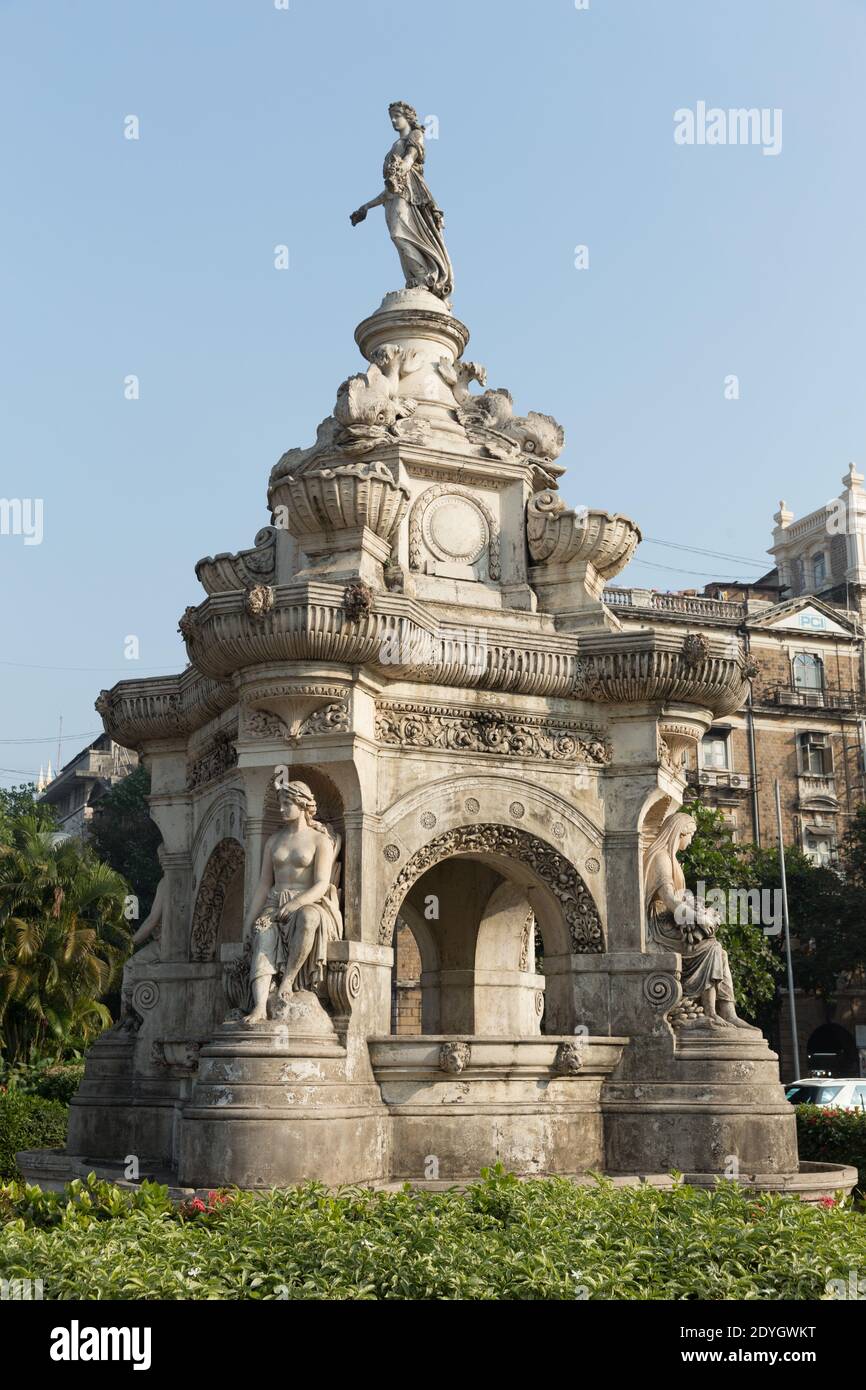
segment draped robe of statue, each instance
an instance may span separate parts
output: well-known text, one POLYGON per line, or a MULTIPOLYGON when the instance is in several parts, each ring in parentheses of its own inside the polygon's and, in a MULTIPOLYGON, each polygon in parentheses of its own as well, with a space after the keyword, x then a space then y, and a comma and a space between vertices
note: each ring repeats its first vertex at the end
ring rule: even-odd
POLYGON ((399 256, 407 287, 424 287, 441 298, 447 298, 453 287, 453 271, 442 233, 443 215, 423 177, 424 159, 424 135, 421 129, 413 129, 394 142, 386 157, 383 170, 386 190, 384 208, 388 230, 399 256), (404 159, 413 151, 415 156, 407 169, 398 167, 396 161, 404 159))
MULTIPOLYGON (((281 889, 274 887, 270 892, 264 909, 255 923, 250 971, 250 982, 265 976, 282 976, 288 958, 291 942, 297 926, 297 914, 290 911, 284 920, 280 914, 303 889, 281 889)), ((343 926, 336 885, 332 882, 323 898, 306 908, 307 912, 317 912, 319 917, 312 948, 301 966, 294 983, 294 991, 310 990, 321 997, 327 996, 327 948, 329 943, 343 938, 343 926)))
POLYGON ((679 953, 682 959, 681 981, 684 997, 697 999, 714 986, 717 1001, 735 1003, 735 992, 727 953, 715 935, 719 917, 713 910, 696 902, 686 885, 683 869, 677 856, 681 835, 695 826, 690 816, 680 813, 668 816, 649 851, 646 868, 645 895, 650 938, 663 948, 679 953))

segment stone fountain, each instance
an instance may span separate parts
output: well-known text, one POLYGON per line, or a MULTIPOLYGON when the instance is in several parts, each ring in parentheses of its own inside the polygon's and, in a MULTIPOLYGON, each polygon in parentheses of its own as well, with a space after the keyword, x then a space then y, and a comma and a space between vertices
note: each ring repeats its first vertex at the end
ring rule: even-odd
POLYGON ((423 134, 410 108, 396 102, 383 194, 352 217, 381 204, 407 280, 355 329, 364 367, 343 382, 311 445, 286 451, 270 473, 267 519, 251 547, 199 560, 195 573, 205 593, 179 619, 190 665, 177 676, 122 681, 96 702, 111 737, 139 753, 152 774, 151 813, 162 834, 164 878, 150 948, 127 965, 121 1022, 93 1046, 72 1110, 67 1153, 24 1155, 27 1176, 46 1183, 85 1169, 170 1172, 178 1186, 466 1181, 497 1160, 519 1174, 689 1175, 703 1185, 736 1171, 753 1185, 817 1196, 853 1185, 853 1170, 798 1164, 794 1118, 766 1039, 736 1016, 735 989, 712 915, 689 902, 677 856, 689 837, 682 756, 743 699, 746 657, 737 639, 650 628, 624 632, 600 591, 629 561, 641 536, 632 520, 597 509, 571 510, 559 492, 564 431, 549 414, 518 411, 509 390, 487 388, 485 369, 465 356, 470 334, 446 300, 453 280, 438 209, 423 180, 423 134), (422 961, 423 1029, 417 1037, 391 1034, 393 943, 397 920, 413 931, 422 961))

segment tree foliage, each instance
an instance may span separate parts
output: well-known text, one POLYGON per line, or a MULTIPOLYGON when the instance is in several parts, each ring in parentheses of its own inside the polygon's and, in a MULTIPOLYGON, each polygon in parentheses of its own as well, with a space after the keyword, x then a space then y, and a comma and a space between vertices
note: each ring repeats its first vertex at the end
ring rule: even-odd
POLYGON ((34 783, 29 783, 10 788, 0 788, 0 834, 4 826, 8 827, 10 823, 24 816, 34 816, 42 825, 56 827, 56 814, 53 806, 47 803, 35 801, 36 789, 34 783))
MULTIPOLYGON (((860 807, 842 845, 839 867, 818 866, 796 846, 784 847, 794 976, 797 989, 831 1001, 842 977, 866 973, 866 807, 860 807)), ((684 808, 696 819, 699 829, 682 859, 688 885, 694 890, 698 881, 723 889, 759 889, 778 896, 769 900, 778 908, 776 923, 727 925, 720 929, 720 938, 728 950, 739 999, 749 1017, 755 1019, 772 996, 784 967, 784 942, 781 911, 781 871, 778 847, 760 848, 753 844, 736 844, 720 812, 696 802, 684 808)))
POLYGON ((112 787, 97 804, 90 828, 90 839, 99 857, 126 880, 139 900, 139 920, 143 920, 150 908, 162 873, 156 853, 161 840, 159 831, 149 814, 150 773, 140 765, 135 771, 112 787))
POLYGON ((0 1047, 10 1063, 30 1060, 34 1055, 84 1046, 110 1023, 111 1015, 100 999, 119 978, 131 941, 123 910, 129 888, 119 874, 98 859, 92 850, 73 838, 60 839, 35 815, 26 815, 0 824, 0 1047))

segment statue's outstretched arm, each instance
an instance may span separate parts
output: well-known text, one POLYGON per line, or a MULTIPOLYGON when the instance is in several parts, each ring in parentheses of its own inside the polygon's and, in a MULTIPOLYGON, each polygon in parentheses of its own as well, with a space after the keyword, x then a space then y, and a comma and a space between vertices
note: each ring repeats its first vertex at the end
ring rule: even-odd
POLYGON ((350 214, 350 220, 354 226, 364 220, 369 210, 377 206, 384 204, 387 195, 385 189, 373 199, 363 204, 355 211, 350 214))

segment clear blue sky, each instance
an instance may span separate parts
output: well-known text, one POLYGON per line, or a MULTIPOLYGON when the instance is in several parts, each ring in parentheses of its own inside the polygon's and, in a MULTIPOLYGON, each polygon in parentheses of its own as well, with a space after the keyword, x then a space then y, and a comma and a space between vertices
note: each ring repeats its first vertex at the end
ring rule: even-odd
MULTIPOLYGON (((68 758, 99 726, 92 699, 117 679, 183 668, 177 616, 203 596, 192 571, 199 556, 248 545, 266 517, 265 487, 271 465, 287 447, 311 442, 342 378, 361 367, 352 329, 401 280, 379 211, 353 230, 347 214, 378 190, 393 98, 439 118, 439 140, 428 142, 427 177, 443 210, 456 277, 454 312, 472 328, 470 355, 513 392, 517 409, 551 412, 566 426, 566 499, 633 515, 647 536, 762 560, 780 496, 801 515, 837 492, 849 459, 864 464, 866 10, 861 0, 595 0, 582 12, 569 0, 448 0, 418 6, 385 0, 246 0, 91 0, 78 4, 0 0, 0 122, 3 151, 0 276, 0 496, 44 499, 43 544, 1 535, 0 783, 15 784, 55 753, 57 720, 63 714, 68 758), (675 145, 673 111, 699 103, 783 109, 783 150, 675 145), (274 244, 290 246, 290 270, 273 269, 274 244), (139 375, 140 400, 123 399, 126 375, 139 375), (573 268, 575 245, 589 245, 590 269, 573 268), (125 116, 140 118, 140 140, 123 139, 125 116), (724 378, 739 376, 740 400, 724 400, 724 378), (124 660, 126 636, 139 637, 140 660, 124 660)), ((620 582, 674 589, 760 569, 645 543, 620 582)))

